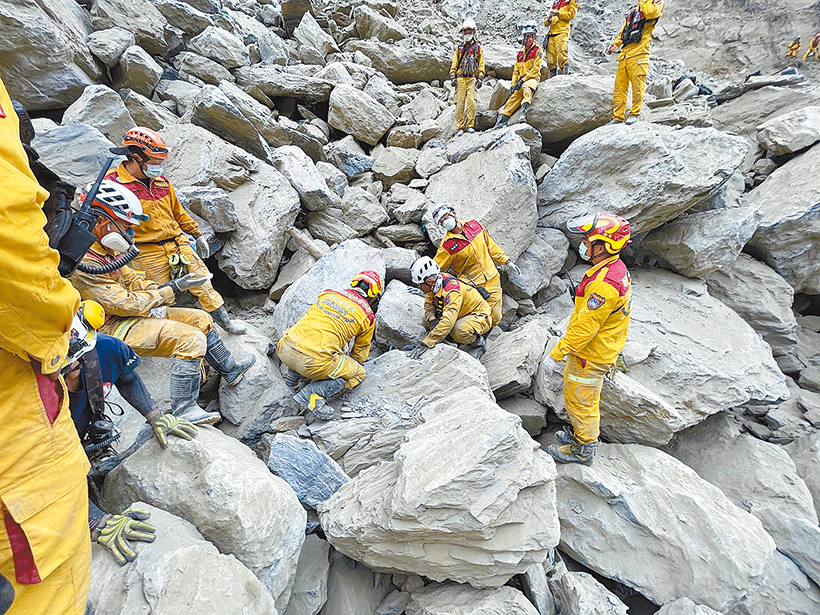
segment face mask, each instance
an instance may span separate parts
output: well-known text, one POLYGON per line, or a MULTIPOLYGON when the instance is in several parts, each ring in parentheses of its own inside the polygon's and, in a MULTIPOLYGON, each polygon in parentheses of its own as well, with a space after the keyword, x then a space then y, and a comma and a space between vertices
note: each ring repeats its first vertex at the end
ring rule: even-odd
POLYGON ((578 251, 579 255, 584 261, 588 261, 590 260, 590 256, 587 250, 586 244, 582 243, 579 246, 578 251))
POLYGON ((445 230, 450 231, 454 229, 456 225, 456 221, 454 217, 449 217, 443 221, 442 225, 445 230))
POLYGON ((472 34, 463 34, 463 41, 465 42, 469 42, 473 40, 474 35, 472 34))
POLYGON ((101 245, 111 250, 118 252, 124 252, 129 251, 130 245, 126 239, 121 234, 114 232, 104 235, 100 241, 101 245))
POLYGON ((155 178, 160 176, 163 172, 163 165, 153 165, 147 164, 144 169, 143 172, 147 177, 151 178, 155 178))

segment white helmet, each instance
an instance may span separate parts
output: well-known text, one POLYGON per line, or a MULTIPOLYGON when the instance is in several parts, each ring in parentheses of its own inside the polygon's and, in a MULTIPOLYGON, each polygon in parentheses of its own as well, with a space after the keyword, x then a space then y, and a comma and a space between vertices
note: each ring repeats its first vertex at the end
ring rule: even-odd
POLYGON ((81 357, 95 348, 97 337, 97 329, 103 326, 106 318, 104 308, 94 300, 86 300, 81 302, 77 312, 73 318, 70 331, 70 337, 65 366, 70 365, 81 357))
POLYGON ((431 258, 427 256, 423 256, 416 260, 411 267, 411 278, 413 283, 418 285, 424 282, 427 277, 439 274, 441 270, 438 264, 431 258))
POLYGON ((459 31, 470 30, 477 30, 476 23, 473 18, 469 17, 465 19, 460 28, 459 31))
POLYGON ((522 35, 526 35, 530 34, 535 35, 537 34, 537 24, 534 20, 529 20, 523 24, 521 32, 522 35))
POLYGON ((436 224, 441 224, 442 218, 449 214, 455 214, 455 209, 448 204, 441 204, 436 207, 432 212, 431 216, 436 224))
MULTIPOLYGON (((96 213, 100 213, 112 219, 126 222, 130 224, 138 225, 149 217, 143 213, 141 201, 133 192, 126 187, 112 180, 104 179, 101 183, 98 190, 90 206, 96 213)), ((80 203, 84 202, 86 196, 92 189, 94 183, 89 183, 80 190, 79 197, 80 203)))

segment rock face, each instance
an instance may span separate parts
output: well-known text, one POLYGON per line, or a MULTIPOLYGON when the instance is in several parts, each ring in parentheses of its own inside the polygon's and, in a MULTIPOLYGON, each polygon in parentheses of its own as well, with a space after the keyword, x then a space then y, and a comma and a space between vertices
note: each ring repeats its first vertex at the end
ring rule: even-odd
POLYGON ((166 614, 191 612, 238 613, 245 615, 268 615, 277 611, 272 598, 263 584, 232 555, 223 555, 190 523, 165 511, 142 502, 135 502, 134 507, 146 510, 151 514, 150 523, 156 527, 156 539, 153 543, 132 542, 138 557, 132 564, 120 568, 107 549, 94 544, 92 550, 92 580, 89 596, 94 612, 115 615, 130 615, 136 613, 166 614))
POLYGON ((40 129, 39 121, 36 126, 36 136, 33 142, 33 146, 40 156, 40 160, 63 180, 75 186, 81 186, 94 181, 102 168, 112 156, 108 149, 115 146, 99 129, 84 125, 55 126, 47 130, 40 129))
POLYGON ((565 569, 560 571, 549 579, 549 586, 562 613, 575 613, 589 615, 627 615, 627 607, 617 596, 608 590, 591 575, 583 572, 570 572, 565 569))
POLYGON ((427 332, 423 324, 424 312, 424 298, 412 292, 410 287, 398 280, 392 280, 387 286, 380 302, 376 317, 376 328, 375 339, 378 346, 384 349, 388 349, 392 346, 399 349, 409 344, 418 344, 426 336, 427 332))
POLYGON ((761 211, 763 215, 760 227, 750 242, 750 248, 786 279, 796 291, 811 294, 820 293, 820 271, 817 264, 820 253, 817 243, 813 238, 820 227, 820 178, 814 171, 820 164, 820 146, 816 145, 808 151, 796 157, 777 169, 759 186, 746 195, 745 202, 761 211))
POLYGON ((345 51, 361 52, 371 60, 374 68, 383 73, 391 81, 396 84, 410 83, 435 79, 443 80, 448 76, 451 60, 450 54, 443 47, 424 45, 390 45, 376 41, 365 41, 353 40, 345 45, 345 51))
POLYGON ((540 132, 544 143, 552 143, 574 138, 605 124, 611 119, 613 83, 612 79, 607 77, 571 75, 559 75, 540 84, 533 98, 532 106, 527 113, 527 122, 540 132))
POLYGON ((342 243, 329 252, 316 262, 307 273, 300 278, 285 291, 274 313, 274 327, 279 337, 301 317, 324 290, 349 288, 353 275, 361 271, 368 270, 376 271, 383 278, 385 274, 384 261, 379 251, 358 240, 350 240, 342 243))
POLYGON ((305 12, 299 25, 294 31, 294 36, 300 43, 316 50, 324 57, 330 53, 339 52, 339 48, 335 41, 330 35, 323 31, 310 12, 305 12))
POLYGON ((331 564, 327 584, 327 601, 322 610, 322 615, 346 615, 356 613, 375 613, 378 607, 390 591, 391 584, 389 576, 376 574, 361 563, 353 561, 340 553, 331 551, 331 564))
POLYGON ((520 592, 511 587, 503 587, 496 589, 477 589, 467 586, 448 583, 441 584, 433 583, 413 592, 406 611, 407 615, 537 615, 538 611, 520 592))
POLYGON ((229 69, 245 66, 249 64, 245 47, 241 40, 231 33, 216 26, 208 26, 203 32, 190 40, 189 45, 190 50, 214 61, 229 69))
POLYGON ((809 106, 771 119, 758 126, 758 141, 762 147, 766 149, 768 156, 779 156, 799 151, 820 141, 820 106, 809 106))
POLYGON ((95 0, 91 8, 92 22, 95 29, 111 28, 116 26, 124 28, 130 31, 135 35, 136 43, 152 54, 161 55, 170 50, 170 42, 166 34, 167 20, 149 0, 135 0, 131 2, 123 0, 95 0))
POLYGON ((92 126, 98 129, 110 140, 116 143, 120 142, 126 131, 136 125, 121 98, 115 91, 104 85, 91 85, 86 88, 81 95, 64 113, 62 122, 63 126, 81 124, 92 126))
POLYGON ((306 538, 300 553, 296 575, 290 600, 285 615, 317 615, 327 599, 327 588, 328 574, 330 565, 329 558, 330 545, 325 541, 310 533, 306 538))
POLYGON ((499 408, 487 397, 466 408, 450 403, 427 415, 425 423, 410 430, 391 461, 365 469, 319 508, 323 528, 334 548, 371 566, 374 570, 414 572, 438 580, 450 579, 480 587, 501 587, 513 574, 525 571, 532 564, 543 561, 559 537, 554 508, 554 464, 543 452, 534 450, 534 443, 520 425, 520 420, 499 408))
MULTIPOLYGON (((529 149, 515 132, 508 132, 488 150, 471 154, 462 162, 446 167, 431 177, 425 194, 431 205, 431 211, 438 203, 447 203, 453 206, 462 220, 477 219, 487 228, 491 236, 509 258, 515 260, 532 242, 535 236, 536 214, 535 200, 536 186, 529 159, 529 149), (510 215, 510 203, 516 203, 515 215, 510 215)), ((434 224, 427 223, 428 231, 433 232, 434 224)), ((435 232, 442 232, 438 227, 435 232)))
POLYGON ((630 220, 633 233, 649 231, 672 219, 714 193, 740 166, 749 147, 745 140, 710 128, 685 128, 678 130, 662 126, 640 124, 636 126, 606 126, 576 139, 562 155, 539 187, 538 205, 541 225, 561 228, 569 218, 587 213, 606 211, 620 215, 630 220), (624 160, 635 161, 626 166, 624 160))
POLYGON ((720 615, 711 608, 701 605, 697 605, 687 598, 681 598, 673 602, 663 606, 657 613, 660 615, 720 615))
POLYGON ((338 207, 341 201, 338 195, 330 190, 325 180, 319 172, 313 162, 300 148, 292 146, 282 146, 275 150, 273 161, 274 166, 284 175, 299 194, 302 205, 309 211, 318 211, 325 210, 330 207, 338 207))
POLYGON ((535 296, 538 292, 549 285, 553 275, 557 274, 562 269, 567 256, 569 242, 563 232, 556 229, 549 229, 539 228, 533 241, 516 261, 517 266, 522 270, 522 276, 511 271, 507 271, 507 279, 508 283, 505 288, 514 299, 521 299, 535 296))
POLYGON ((330 94, 330 108, 328 118, 328 123, 335 128, 352 135, 358 139, 374 146, 388 130, 394 125, 395 119, 388 109, 374 98, 368 94, 349 85, 337 85, 330 94))
POLYGON ((777 551, 768 562, 753 589, 741 603, 727 611, 727 615, 763 615, 780 612, 796 615, 812 615, 820 610, 820 589, 806 577, 794 563, 777 551))
POLYGON ((304 538, 306 515, 293 490, 282 480, 270 473, 265 464, 255 457, 248 447, 210 427, 199 429, 196 438, 190 441, 177 441, 164 450, 152 439, 107 476, 105 487, 105 499, 121 510, 136 500, 143 500, 188 520, 224 553, 233 555, 255 573, 274 597, 278 612, 284 610, 289 598, 299 554, 304 538))
POLYGON ((480 359, 487 370, 491 387, 497 399, 502 399, 529 389, 534 375, 540 364, 550 335, 549 330, 535 319, 514 330, 504 333, 487 343, 487 350, 480 359))
POLYGON ((560 467, 557 480, 562 550, 596 572, 630 586, 657 604, 669 602, 685 596, 717 610, 730 607, 754 587, 756 579, 774 552, 774 544, 757 519, 732 504, 721 491, 699 477, 689 468, 665 453, 648 447, 612 444, 599 446, 599 453, 592 467, 576 465, 560 467), (641 552, 641 558, 622 557, 636 548, 641 552), (722 549, 721 544, 732 544, 731 550, 722 549))
POLYGON ((798 437, 786 447, 790 457, 793 461, 797 471, 806 484, 812 495, 815 509, 820 511, 820 462, 820 435, 814 434, 798 437))

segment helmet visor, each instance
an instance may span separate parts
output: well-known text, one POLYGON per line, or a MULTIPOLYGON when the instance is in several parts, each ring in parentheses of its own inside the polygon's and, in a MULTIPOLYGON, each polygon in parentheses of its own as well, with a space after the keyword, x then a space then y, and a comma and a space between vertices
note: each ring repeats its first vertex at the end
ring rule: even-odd
POLYGON ((583 234, 585 235, 591 233, 596 227, 600 215, 598 212, 593 214, 588 214, 571 219, 566 223, 566 227, 569 232, 575 234, 583 234))

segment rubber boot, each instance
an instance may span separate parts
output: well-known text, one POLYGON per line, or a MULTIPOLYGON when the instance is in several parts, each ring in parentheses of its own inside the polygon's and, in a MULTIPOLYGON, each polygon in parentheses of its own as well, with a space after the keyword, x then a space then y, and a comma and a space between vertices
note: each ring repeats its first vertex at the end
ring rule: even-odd
POLYGON ((561 445, 568 445, 574 442, 580 444, 575 437, 573 432, 569 430, 560 430, 554 434, 556 441, 561 445))
POLYGON ((233 334, 244 334, 247 330, 247 326, 244 324, 231 319, 224 305, 209 313, 215 322, 227 332, 233 334))
POLYGON ((531 105, 530 103, 523 103, 521 106, 521 114, 518 123, 526 123, 526 116, 527 112, 531 105))
POLYGON ((627 117, 624 123, 627 125, 631 125, 638 122, 638 116, 634 115, 629 115, 631 116, 627 117))
POLYGON ((293 399, 303 408, 312 412, 318 419, 328 420, 332 418, 334 414, 334 410, 326 405, 327 399, 341 392, 345 387, 345 381, 343 378, 313 381, 298 392, 293 399))
POLYGON ((241 381, 244 373, 254 364, 256 359, 255 355, 251 354, 239 361, 236 361, 215 330, 207 333, 207 348, 205 357, 209 364, 217 370, 225 381, 228 386, 234 386, 241 381))
POLYGON ((301 377, 299 373, 289 367, 288 366, 286 375, 284 377, 284 381, 286 385, 290 388, 294 388, 298 383, 301 377))
POLYGON ((493 129, 498 129, 502 128, 506 126, 509 119, 509 116, 501 114, 499 114, 497 121, 493 129))
POLYGON ((557 74, 562 75, 567 75, 568 73, 568 65, 563 66, 557 69, 557 74))
POLYGON ((576 441, 569 444, 559 446, 555 444, 547 446, 547 451, 558 463, 579 463, 587 466, 591 465, 597 449, 597 443, 580 443, 576 441))
POLYGON ((479 360, 486 350, 486 337, 483 335, 479 335, 475 341, 468 345, 468 354, 479 360))
POLYGON ((172 413, 179 418, 184 418, 197 425, 204 425, 216 423, 223 417, 217 412, 209 412, 198 406, 197 401, 199 393, 202 375, 199 360, 191 360, 173 359, 170 380, 170 394, 172 413))
POLYGON ((549 74, 549 78, 552 78, 560 74, 558 67, 554 69, 550 70, 549 74))

